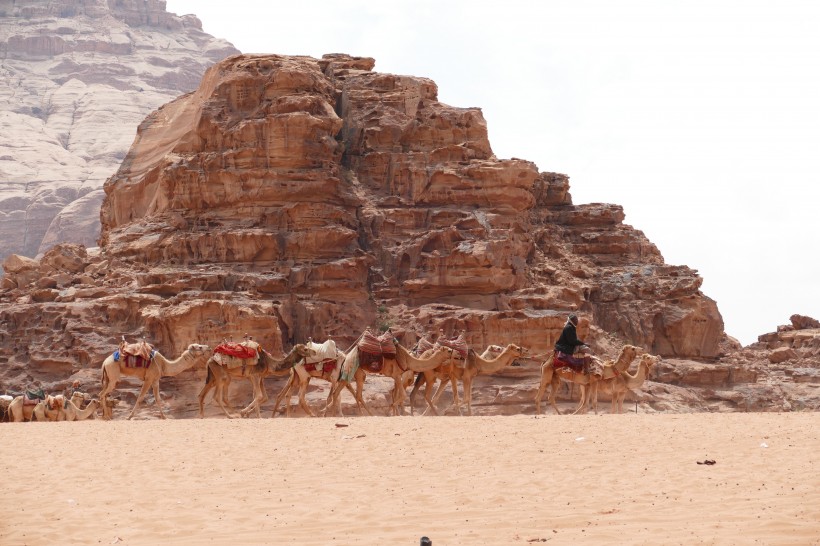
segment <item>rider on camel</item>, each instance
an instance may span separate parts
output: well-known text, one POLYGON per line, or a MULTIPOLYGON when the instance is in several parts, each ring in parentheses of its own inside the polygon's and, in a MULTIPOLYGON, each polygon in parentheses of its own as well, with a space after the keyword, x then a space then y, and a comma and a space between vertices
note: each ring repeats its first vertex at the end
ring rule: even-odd
POLYGON ((558 359, 568 363, 573 370, 577 372, 583 372, 588 359, 584 354, 579 357, 572 356, 577 353, 580 353, 589 348, 583 341, 578 339, 576 329, 578 322, 578 317, 574 314, 570 314, 559 338, 555 345, 555 349, 558 359))

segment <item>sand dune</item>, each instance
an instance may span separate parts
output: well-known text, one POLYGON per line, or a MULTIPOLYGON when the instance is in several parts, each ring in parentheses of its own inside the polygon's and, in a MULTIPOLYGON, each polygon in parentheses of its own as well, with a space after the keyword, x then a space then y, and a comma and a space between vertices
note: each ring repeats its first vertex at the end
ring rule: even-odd
POLYGON ((418 544, 420 536, 429 536, 435 546, 461 544, 820 544, 820 446, 816 413, 724 414, 563 416, 350 418, 231 420, 227 419, 3 424, 0 428, 0 464, 5 492, 0 499, 0 544, 153 544, 418 544), (714 466, 696 463, 714 459, 714 466))

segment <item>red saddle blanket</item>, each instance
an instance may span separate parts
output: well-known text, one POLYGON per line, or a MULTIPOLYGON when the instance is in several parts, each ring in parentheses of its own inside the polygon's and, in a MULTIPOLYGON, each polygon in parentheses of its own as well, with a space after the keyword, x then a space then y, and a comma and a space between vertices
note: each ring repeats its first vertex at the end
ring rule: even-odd
POLYGON ((334 370, 337 363, 335 359, 327 359, 320 362, 314 363, 308 363, 304 364, 304 368, 309 372, 319 370, 324 373, 330 372, 334 370))
POLYGON ((557 350, 554 354, 553 367, 556 371, 562 368, 567 368, 575 372, 582 372, 584 365, 583 359, 578 359, 557 350))
POLYGON ((214 350, 214 352, 243 359, 257 358, 258 355, 256 349, 254 348, 237 343, 227 342, 218 345, 214 350))
POLYGON ((385 355, 394 356, 396 353, 396 348, 394 342, 392 333, 386 332, 380 336, 376 336, 367 328, 358 344, 359 353, 367 353, 379 356, 385 355))

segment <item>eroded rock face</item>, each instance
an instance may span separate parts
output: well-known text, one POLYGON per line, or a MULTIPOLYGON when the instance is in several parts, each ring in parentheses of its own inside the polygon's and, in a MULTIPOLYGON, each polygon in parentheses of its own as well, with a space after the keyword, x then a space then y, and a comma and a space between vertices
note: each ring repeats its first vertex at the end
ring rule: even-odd
MULTIPOLYGON (((61 245, 38 261, 8 258, 2 298, 0 349, 16 382, 48 366, 70 376, 99 363, 122 334, 148 338, 167 354, 178 354, 192 340, 212 344, 248 333, 278 354, 303 340, 333 338, 346 349, 366 327, 389 328, 408 347, 421 335, 442 330, 448 336, 464 330, 470 345, 480 351, 489 344, 517 343, 542 359, 550 352, 570 311, 588 319, 578 333, 610 357, 627 341, 683 364, 655 372, 685 397, 668 397, 670 410, 711 399, 691 389, 725 389, 759 380, 743 363, 764 361, 763 355, 721 363, 742 349, 725 336, 717 304, 700 292, 701 278, 690 268, 665 264, 659 250, 640 232, 625 224, 622 207, 603 204, 573 206, 567 176, 539 171, 531 161, 495 158, 480 109, 452 107, 438 102, 436 84, 428 79, 373 72, 374 59, 335 55, 315 58, 237 55, 207 70, 198 89, 163 106, 141 122, 135 141, 116 174, 105 183, 99 252, 61 245)), ((538 363, 504 381, 512 400, 534 396, 538 363)), ((498 383, 493 397, 479 393, 479 399, 498 401, 498 383)), ((500 412, 518 410, 515 402, 500 412)))
POLYGON ((0 260, 13 253, 33 257, 61 241, 95 246, 100 230, 99 211, 104 195, 101 185, 115 172, 133 140, 135 128, 148 113, 182 93, 195 89, 206 67, 238 51, 228 43, 203 33, 199 19, 190 15, 181 17, 167 12, 164 0, 0 0, 0 134, 0 260))

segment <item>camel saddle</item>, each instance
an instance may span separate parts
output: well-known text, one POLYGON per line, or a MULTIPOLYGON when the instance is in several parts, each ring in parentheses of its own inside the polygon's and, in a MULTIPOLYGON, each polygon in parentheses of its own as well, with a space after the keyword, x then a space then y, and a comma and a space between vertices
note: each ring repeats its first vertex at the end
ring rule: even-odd
POLYGON ((221 354, 237 358, 238 359, 253 359, 258 358, 260 348, 259 344, 253 341, 245 341, 241 343, 225 342, 218 345, 214 350, 215 353, 221 354))
POLYGON ((123 340, 119 347, 119 353, 126 355, 138 356, 145 360, 151 360, 153 357, 154 348, 144 340, 136 343, 127 343, 123 340))
POLYGON ((575 373, 580 373, 586 375, 594 375, 600 379, 603 374, 603 369, 599 360, 589 356, 583 358, 583 362, 580 366, 576 363, 570 360, 571 356, 559 351, 555 351, 553 358, 553 367, 556 372, 560 373, 568 371, 575 373))
POLYGON ((468 353, 468 346, 464 337, 463 333, 458 336, 458 337, 450 339, 444 338, 443 337, 438 339, 437 344, 455 350, 460 360, 465 360, 468 353))
POLYGON ((335 359, 327 359, 320 362, 313 362, 305 363, 304 366, 305 370, 310 372, 318 370, 323 373, 327 373, 331 372, 336 368, 337 364, 337 360, 335 359))
POLYGON ((393 357, 396 355, 395 341, 391 332, 386 332, 380 336, 376 336, 368 327, 365 331, 357 346, 360 353, 367 353, 375 355, 393 357))
POLYGON ((415 346, 414 351, 415 356, 419 356, 423 354, 429 350, 435 348, 435 344, 429 341, 426 337, 421 337, 415 346))
POLYGON ((23 398, 23 402, 24 406, 28 406, 35 405, 41 401, 45 401, 46 396, 42 388, 37 390, 33 390, 27 389, 24 394, 23 398))

